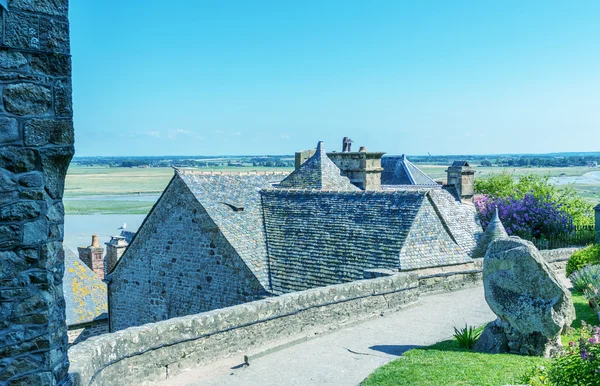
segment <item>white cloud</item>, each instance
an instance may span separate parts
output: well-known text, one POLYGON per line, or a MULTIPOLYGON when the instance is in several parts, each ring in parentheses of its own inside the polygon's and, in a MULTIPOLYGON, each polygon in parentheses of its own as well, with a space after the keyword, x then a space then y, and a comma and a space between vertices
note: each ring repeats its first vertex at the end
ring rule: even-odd
POLYGON ((161 132, 159 131, 148 131, 150 132, 146 132, 146 134, 153 137, 160 138, 161 132))
POLYGON ((185 135, 193 134, 192 132, 187 130, 182 129, 178 129, 174 131, 179 134, 187 134, 185 135))

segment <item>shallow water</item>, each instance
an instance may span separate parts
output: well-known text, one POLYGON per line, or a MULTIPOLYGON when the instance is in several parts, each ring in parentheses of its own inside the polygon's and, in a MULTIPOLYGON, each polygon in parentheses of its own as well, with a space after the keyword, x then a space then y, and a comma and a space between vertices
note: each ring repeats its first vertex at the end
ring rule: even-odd
POLYGON ((550 177, 550 182, 557 185, 564 185, 573 183, 577 184, 596 185, 600 185, 600 171, 594 171, 585 173, 581 176, 550 177))
POLYGON ((65 215, 65 222, 64 245, 77 254, 77 246, 90 246, 92 234, 98 234, 100 245, 104 247, 104 243, 108 242, 111 236, 119 235, 121 231, 117 229, 126 223, 126 230, 133 231, 138 229, 146 216, 144 215, 65 215))

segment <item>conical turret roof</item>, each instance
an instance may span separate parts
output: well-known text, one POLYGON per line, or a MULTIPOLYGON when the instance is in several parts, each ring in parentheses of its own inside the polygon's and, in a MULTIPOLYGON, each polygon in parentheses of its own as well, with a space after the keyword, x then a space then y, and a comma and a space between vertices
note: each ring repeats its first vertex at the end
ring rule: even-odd
POLYGON ((278 186, 282 188, 299 189, 333 190, 356 191, 360 189, 353 185, 347 177, 341 175, 341 171, 326 155, 322 141, 320 141, 317 146, 315 154, 311 157, 287 177, 278 186))
POLYGON ((488 225, 485 231, 481 237, 478 243, 476 248, 473 253, 473 258, 480 258, 485 257, 488 245, 497 239, 502 238, 507 238, 508 235, 499 217, 497 207, 495 210, 494 217, 488 225))

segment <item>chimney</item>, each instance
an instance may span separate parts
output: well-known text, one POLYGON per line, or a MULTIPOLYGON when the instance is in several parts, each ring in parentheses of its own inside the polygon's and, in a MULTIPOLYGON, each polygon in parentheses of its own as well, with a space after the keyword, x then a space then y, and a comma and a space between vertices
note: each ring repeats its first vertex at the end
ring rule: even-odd
POLYGON ((305 150, 298 152, 295 153, 295 169, 297 169, 307 160, 315 154, 316 150, 312 149, 314 150, 305 150))
POLYGON ((92 242, 90 246, 84 247, 78 247, 78 251, 80 260, 96 273, 102 281, 104 278, 104 248, 99 246, 98 237, 97 235, 92 235, 92 242))
POLYGON ((454 161, 452 165, 446 170, 447 174, 447 185, 454 185, 461 200, 471 200, 474 194, 474 178, 475 170, 471 168, 467 161, 454 161))
POLYGON ((99 247, 98 236, 94 234, 93 236, 92 234, 92 245, 90 246, 97 248, 99 247))
POLYGON ((381 173, 383 169, 381 166, 381 159, 385 152, 367 152, 366 147, 361 146, 359 152, 354 152, 350 151, 352 140, 344 136, 342 152, 337 152, 327 153, 327 155, 336 165, 342 171, 342 175, 348 177, 353 184, 359 188, 365 190, 380 190, 381 186, 381 173))
POLYGON ((105 275, 108 275, 112 270, 125 251, 128 245, 129 245, 126 240, 124 236, 111 236, 111 240, 109 242, 105 243, 106 247, 105 268, 105 275))

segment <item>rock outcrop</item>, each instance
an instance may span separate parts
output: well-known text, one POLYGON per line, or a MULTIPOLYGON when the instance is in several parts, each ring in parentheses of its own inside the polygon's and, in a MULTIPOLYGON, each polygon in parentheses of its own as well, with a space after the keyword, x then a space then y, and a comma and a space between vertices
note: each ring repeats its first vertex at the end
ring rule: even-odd
POLYGON ((488 324, 474 348, 477 351, 496 353, 506 352, 549 357, 561 349, 560 334, 569 326, 575 317, 575 311, 569 291, 560 281, 533 244, 517 237, 500 237, 489 245, 484 261, 483 276, 486 301, 499 319, 488 324))

